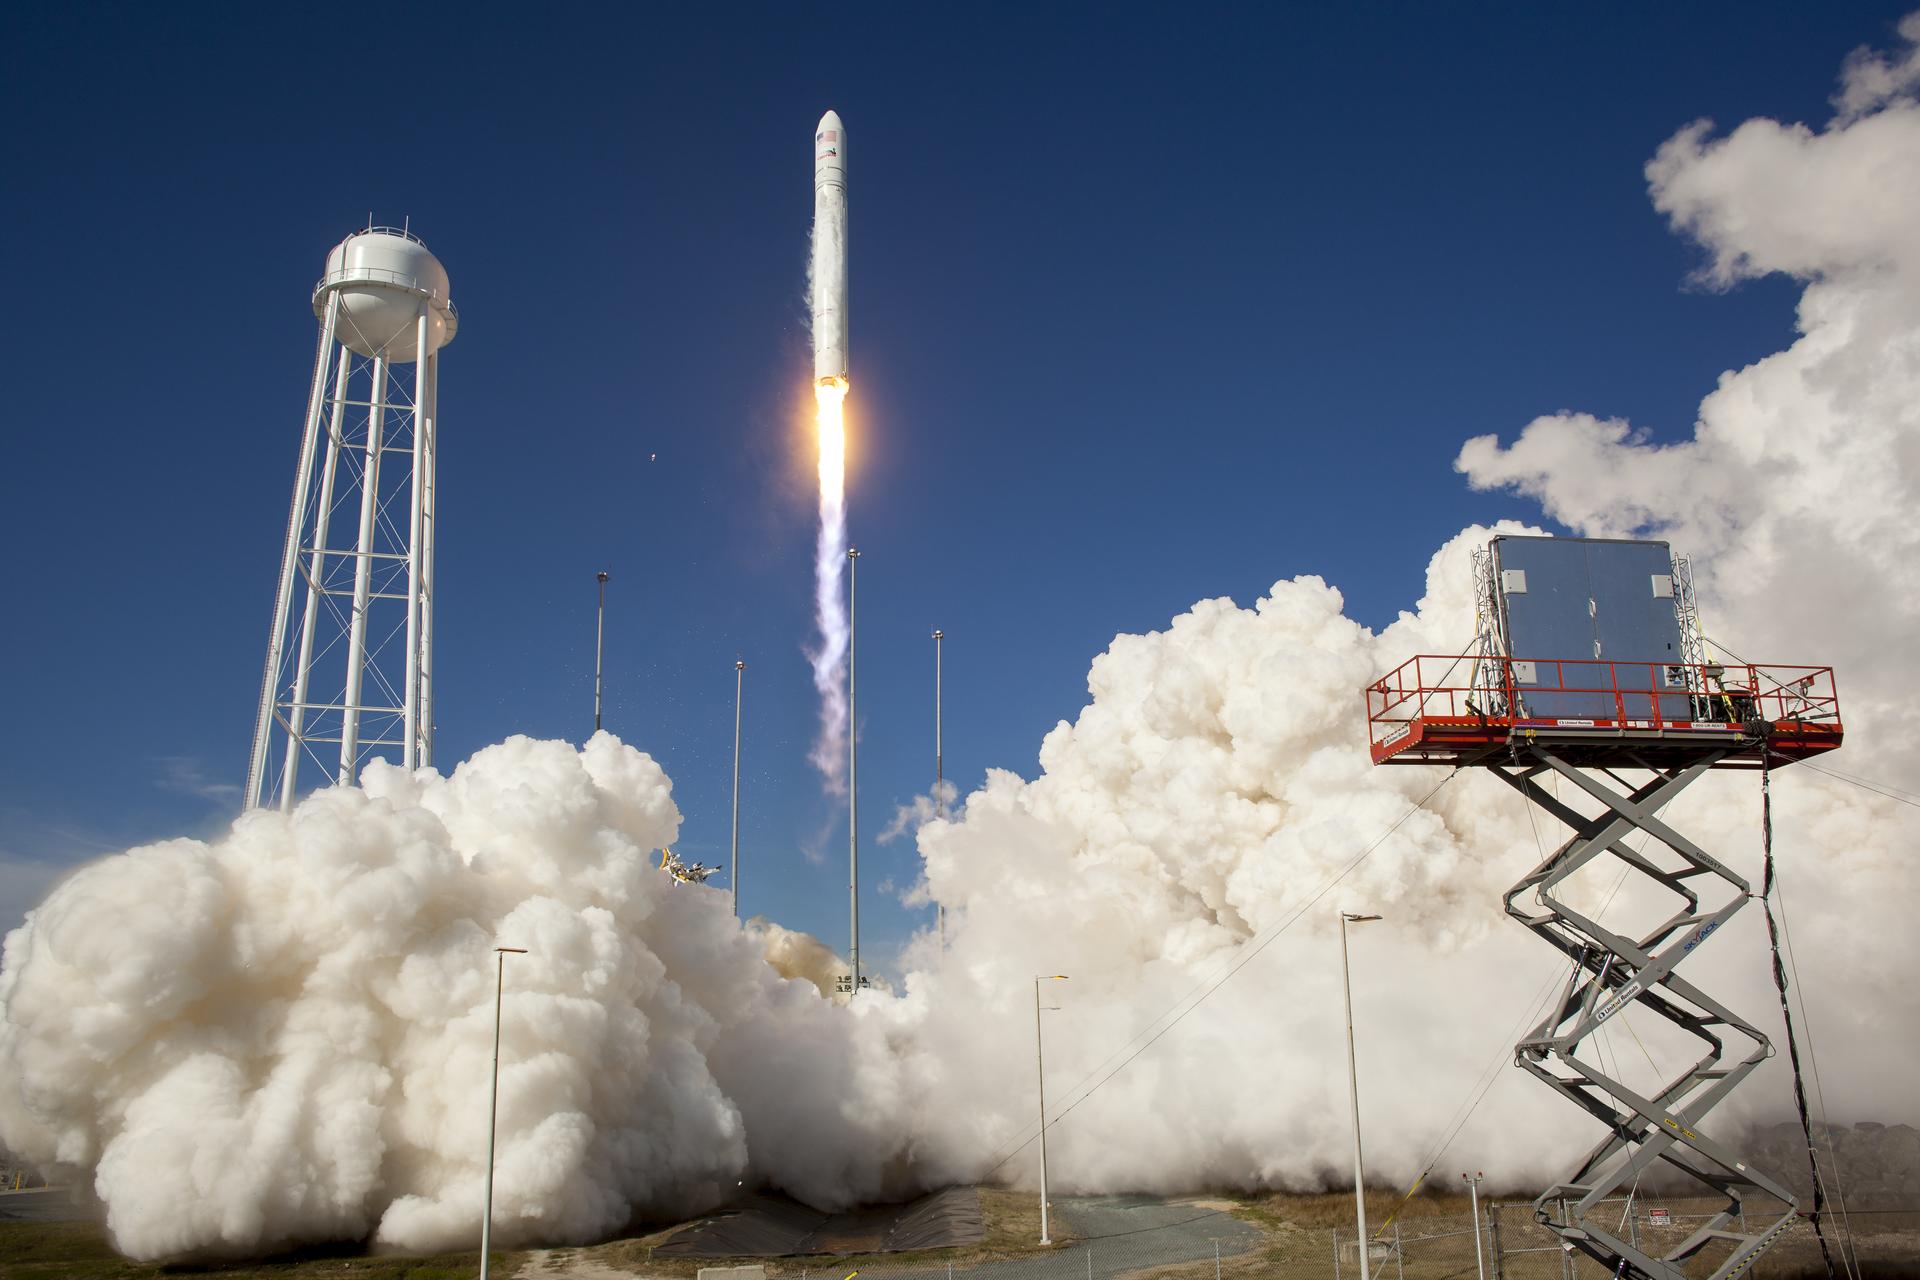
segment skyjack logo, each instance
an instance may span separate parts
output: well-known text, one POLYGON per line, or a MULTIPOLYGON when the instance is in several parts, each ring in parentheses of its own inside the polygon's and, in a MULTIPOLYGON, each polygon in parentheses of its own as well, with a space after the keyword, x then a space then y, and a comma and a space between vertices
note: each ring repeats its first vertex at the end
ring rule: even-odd
POLYGON ((1682 947, 1682 955, 1689 953, 1719 927, 1718 921, 1704 927, 1682 947))

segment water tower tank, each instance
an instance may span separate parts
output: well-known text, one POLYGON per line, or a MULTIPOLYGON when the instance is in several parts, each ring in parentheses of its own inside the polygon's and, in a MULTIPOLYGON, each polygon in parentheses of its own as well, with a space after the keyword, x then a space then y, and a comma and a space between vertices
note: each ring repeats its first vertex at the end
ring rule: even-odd
POLYGON ((444 267, 419 238, 403 230, 379 226, 351 235, 329 251, 325 274, 315 288, 312 301, 316 317, 324 314, 329 294, 339 294, 341 306, 337 334, 340 344, 363 356, 383 355, 390 363, 407 363, 418 359, 416 327, 423 301, 427 305, 429 354, 454 340, 459 320, 450 298, 450 284, 444 267))

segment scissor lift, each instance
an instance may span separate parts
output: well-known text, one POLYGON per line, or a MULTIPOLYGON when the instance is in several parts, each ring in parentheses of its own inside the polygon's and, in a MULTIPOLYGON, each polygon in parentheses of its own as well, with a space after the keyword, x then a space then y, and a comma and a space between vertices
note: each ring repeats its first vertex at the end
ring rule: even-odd
MULTIPOLYGON (((1485 767, 1574 833, 1503 896, 1506 910, 1573 961, 1571 974, 1548 1013, 1515 1048, 1518 1063, 1606 1125, 1607 1134, 1564 1181, 1545 1190, 1534 1203, 1536 1218, 1614 1275, 1664 1280, 1721 1280, 1741 1274, 1798 1219, 1794 1193, 1702 1127, 1708 1112, 1772 1053, 1770 1040, 1756 1027, 1674 971, 1754 896, 1748 882, 1660 818, 1660 811, 1708 770, 1775 767, 1837 748, 1843 734, 1831 668, 1605 659, 1602 639, 1593 641, 1596 657, 1508 657, 1513 622, 1504 606, 1489 620, 1483 611, 1500 596, 1498 541, 1479 564, 1484 635, 1474 654, 1414 658, 1366 689, 1374 763, 1485 767), (1680 1170, 1726 1198, 1718 1213, 1676 1246, 1657 1256, 1595 1211, 1601 1202, 1630 1189, 1658 1162, 1680 1170), (1699 1041, 1700 1056, 1649 1095, 1614 1077, 1584 1044, 1630 1004, 1646 1009, 1699 1041), (1606 854, 1666 891, 1677 905, 1639 933, 1615 932, 1561 897, 1567 879, 1606 854), (1561 778, 1600 806, 1591 818, 1541 783, 1561 778), (1782 1212, 1761 1214, 1755 1194, 1782 1201, 1782 1212)), ((1615 547, 1665 550, 1664 543, 1615 543, 1586 554, 1612 559, 1615 547)), ((1568 599, 1597 618, 1597 601, 1574 592, 1568 599)), ((1697 657, 1699 647, 1687 636, 1675 652, 1697 657)), ((1684 598, 1675 611, 1682 629, 1692 604, 1684 598)))

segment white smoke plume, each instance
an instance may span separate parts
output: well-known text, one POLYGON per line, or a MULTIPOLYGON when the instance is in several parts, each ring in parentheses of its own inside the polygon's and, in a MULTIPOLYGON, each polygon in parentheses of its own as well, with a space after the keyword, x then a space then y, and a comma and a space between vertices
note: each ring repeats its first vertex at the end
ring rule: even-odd
POLYGON ((837 1082, 869 1072, 857 1023, 804 982, 781 979, 717 891, 674 886, 651 862, 680 826, 667 780, 650 758, 601 733, 582 748, 517 738, 482 752, 446 778, 373 764, 359 787, 326 789, 289 814, 251 812, 217 843, 175 840, 102 860, 68 879, 8 938, 0 981, 0 1143, 48 1169, 89 1172, 117 1246, 134 1257, 254 1252, 304 1240, 366 1237, 411 1250, 472 1243, 482 1198, 496 944, 529 948, 506 962, 496 1228, 502 1240, 595 1238, 641 1215, 704 1210, 745 1177, 872 1195, 879 1165, 839 1161, 835 1153, 879 1151, 898 1121, 885 1110, 841 1115, 837 1082))
MULTIPOLYGON (((919 828, 927 894, 947 907, 949 947, 922 935, 902 958, 903 988, 834 1007, 817 989, 838 960, 781 930, 737 925, 718 891, 670 887, 647 856, 678 829, 666 781, 648 758, 602 735, 582 750, 515 738, 443 778, 374 766, 360 788, 322 791, 289 816, 251 814, 220 842, 170 841, 106 860, 66 881, 8 941, 0 977, 0 1144, 92 1178, 120 1247, 143 1258, 365 1236, 410 1249, 474 1241, 481 1172, 493 945, 529 946, 510 961, 502 1081, 501 1238, 583 1240, 643 1214, 706 1209, 744 1179, 830 1206, 981 1175, 1030 1178, 1031 1148, 997 1165, 1033 1129, 1034 974, 1070 974, 1046 991, 1052 1174, 1061 1191, 1325 1185, 1342 1179, 1348 1151, 1336 909, 1385 915, 1354 933, 1353 978, 1370 1168, 1409 1179, 1492 1069, 1493 1088, 1446 1158, 1516 1188, 1567 1172, 1596 1129, 1509 1063, 1528 1006, 1565 971, 1557 954, 1501 914, 1498 896, 1560 838, 1494 779, 1467 772, 1431 795, 1440 771, 1369 766, 1360 688, 1408 655, 1458 650, 1473 618, 1468 555, 1491 531, 1476 527, 1434 554, 1422 600, 1378 634, 1345 617, 1339 592, 1314 577, 1281 582, 1251 607, 1205 600, 1155 634, 1119 637, 1090 669, 1088 706, 1047 735, 1032 782, 999 770, 952 815, 919 828), (1202 1004, 1181 1000, 1241 967, 1202 1004)), ((1920 499, 1920 66, 1908 48, 1849 61, 1831 121, 1818 130, 1768 121, 1681 130, 1648 167, 1655 205, 1706 249, 1709 285, 1782 271, 1804 285, 1792 346, 1722 378, 1688 440, 1662 446, 1622 421, 1563 413, 1464 445, 1457 465, 1474 486, 1520 490, 1580 533, 1657 533, 1694 555, 1709 633, 1747 658, 1837 666, 1850 745, 1826 766, 1918 791, 1901 717, 1920 593, 1911 515, 1920 499)), ((1834 1118, 1920 1121, 1909 1062, 1919 1047, 1916 809, 1797 765, 1775 779, 1777 848, 1811 1037, 1834 1118)), ((1750 774, 1702 782, 1666 815, 1758 885, 1757 785, 1750 774)), ((1688 960, 1687 975, 1770 1030, 1778 1026, 1757 906, 1688 960)), ((1688 1045, 1630 1011, 1596 1045, 1629 1084, 1674 1071, 1688 1045)), ((1711 1131, 1787 1112, 1785 1068, 1776 1060, 1732 1096, 1711 1131)), ((1575 890, 1617 922, 1649 906, 1599 868, 1575 890)))
POLYGON ((819 728, 809 756, 831 794, 845 793, 849 710, 847 665, 851 635, 847 608, 840 587, 848 566, 845 477, 844 387, 817 387, 819 520, 815 559, 815 616, 819 642, 807 652, 820 704, 819 728))

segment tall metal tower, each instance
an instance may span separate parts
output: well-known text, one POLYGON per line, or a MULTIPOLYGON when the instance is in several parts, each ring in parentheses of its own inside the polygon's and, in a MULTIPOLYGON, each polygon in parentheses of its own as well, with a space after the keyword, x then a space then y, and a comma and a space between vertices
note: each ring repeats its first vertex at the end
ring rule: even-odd
POLYGON ((1844 737, 1831 668, 1701 662, 1688 571, 1662 542, 1501 535, 1476 562, 1483 636, 1469 655, 1415 657, 1366 689, 1373 763, 1478 767, 1496 776, 1573 833, 1504 895, 1504 909, 1571 962, 1558 999, 1515 1049, 1517 1064, 1602 1122, 1606 1132, 1573 1172, 1534 1201, 1536 1219, 1613 1276, 1647 1280, 1733 1280, 1797 1221, 1797 1202, 1789 1187, 1745 1158, 1708 1114, 1774 1051, 1764 1030, 1675 971, 1755 895, 1745 879, 1671 826, 1661 812, 1681 791, 1711 770, 1779 767, 1838 748, 1844 737), (1717 1197, 1719 1207, 1692 1229, 1660 1238, 1626 1229, 1614 1205, 1657 1165, 1686 1176, 1717 1197), (1606 1024, 1630 1011, 1692 1039, 1694 1056, 1650 1086, 1630 1084, 1605 1053, 1606 1024), (1578 876, 1606 858, 1640 878, 1614 924, 1584 907, 1578 876))
POLYGON ((275 599, 245 794, 246 807, 293 806, 303 761, 334 781, 351 784, 369 757, 396 749, 407 769, 432 763, 432 625, 436 492, 438 351, 454 338, 458 322, 445 269, 419 238, 406 230, 371 226, 334 246, 311 296, 319 337, 275 599))

